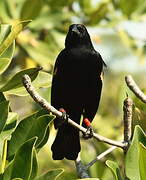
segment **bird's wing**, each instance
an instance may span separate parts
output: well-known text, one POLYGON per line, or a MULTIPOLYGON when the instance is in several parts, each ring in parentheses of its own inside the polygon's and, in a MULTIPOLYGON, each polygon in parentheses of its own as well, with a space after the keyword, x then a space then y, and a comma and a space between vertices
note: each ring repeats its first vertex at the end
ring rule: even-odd
POLYGON ((88 88, 87 88, 85 101, 84 104, 84 118, 88 118, 90 121, 90 123, 93 119, 97 111, 99 105, 101 94, 103 77, 103 67, 105 64, 100 54, 98 53, 94 53, 91 55, 91 59, 93 63, 91 63, 91 66, 87 69, 89 69, 87 83, 88 88))
POLYGON ((61 104, 59 103, 63 101, 61 99, 62 97, 62 82, 63 82, 61 78, 62 78, 62 73, 61 73, 64 60, 64 55, 63 51, 61 51, 56 60, 53 73, 52 85, 51 92, 51 103, 54 107, 58 109, 58 107, 59 109, 61 104))

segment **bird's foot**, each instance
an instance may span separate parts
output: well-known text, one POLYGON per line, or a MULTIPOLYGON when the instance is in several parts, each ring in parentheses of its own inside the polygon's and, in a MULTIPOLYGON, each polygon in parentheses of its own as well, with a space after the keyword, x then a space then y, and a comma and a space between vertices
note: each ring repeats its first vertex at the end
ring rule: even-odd
POLYGON ((90 122, 88 119, 89 118, 85 118, 83 121, 87 128, 86 132, 84 134, 83 132, 83 137, 84 139, 88 139, 93 137, 93 134, 94 132, 90 122))
POLYGON ((93 133, 94 133, 93 129, 90 125, 89 127, 88 125, 87 130, 84 134, 83 132, 83 138, 85 139, 89 139, 93 137, 93 133))
POLYGON ((62 120, 60 124, 61 125, 65 123, 68 123, 68 120, 69 116, 63 108, 60 108, 59 111, 63 113, 62 114, 61 120, 62 120))

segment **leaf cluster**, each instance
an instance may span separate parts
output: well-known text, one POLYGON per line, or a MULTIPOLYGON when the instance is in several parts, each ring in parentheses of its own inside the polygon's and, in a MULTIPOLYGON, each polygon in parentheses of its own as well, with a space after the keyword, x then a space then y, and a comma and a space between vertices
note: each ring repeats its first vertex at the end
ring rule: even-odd
MULTIPOLYGON (((26 93, 23 87, 22 82, 22 76, 25 74, 29 74, 33 81, 33 83, 36 88, 44 87, 48 87, 51 81, 51 77, 48 73, 42 72, 39 73, 40 68, 31 68, 19 71, 13 76, 3 84, 1 85, 0 90, 0 180, 39 180, 51 178, 56 179, 58 175, 62 173, 63 169, 51 170, 40 176, 37 176, 38 169, 38 165, 37 154, 41 148, 45 145, 49 137, 50 130, 49 126, 54 117, 43 110, 40 110, 25 118, 18 122, 18 116, 16 112, 12 112, 9 101, 6 99, 6 95, 13 93, 24 96, 26 93)), ((4 73, 8 67, 12 59, 15 47, 15 40, 17 36, 30 21, 18 21, 12 26, 6 25, 2 25, 1 27, 0 39, 1 37, 0 50, 0 74, 4 73)))

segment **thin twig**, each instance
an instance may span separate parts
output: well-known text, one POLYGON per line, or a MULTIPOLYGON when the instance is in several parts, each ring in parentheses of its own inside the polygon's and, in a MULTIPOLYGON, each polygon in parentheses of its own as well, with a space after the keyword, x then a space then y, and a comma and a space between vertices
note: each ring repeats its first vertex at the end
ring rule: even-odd
MULTIPOLYGON (((32 86, 30 77, 28 75, 24 75, 22 81, 24 86, 30 95, 34 100, 37 103, 42 107, 45 109, 58 117, 61 117, 62 119, 63 115, 62 112, 59 111, 52 106, 36 92, 33 86, 32 86)), ((93 133, 93 137, 99 141, 112 145, 119 147, 124 149, 124 148, 128 145, 123 142, 115 141, 102 136, 96 133, 93 133)), ((84 133, 86 133, 87 129, 74 122, 74 121, 69 118, 68 119, 68 123, 84 133)))
POLYGON ((131 75, 127 75, 126 77, 125 75, 125 80, 127 85, 132 92, 143 102, 146 103, 146 96, 140 89, 133 79, 131 75))
POLYGON ((110 153, 118 147, 115 146, 113 146, 111 147, 99 155, 93 160, 85 166, 85 170, 86 169, 90 168, 93 164, 100 160, 108 154, 110 153))

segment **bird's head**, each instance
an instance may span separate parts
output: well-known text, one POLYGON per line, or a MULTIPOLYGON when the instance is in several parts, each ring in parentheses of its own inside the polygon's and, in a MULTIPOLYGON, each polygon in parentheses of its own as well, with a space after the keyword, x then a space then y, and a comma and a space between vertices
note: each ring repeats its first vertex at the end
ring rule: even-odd
POLYGON ((69 30, 67 34, 65 42, 65 46, 68 48, 70 48, 78 46, 87 46, 91 48, 92 46, 93 48, 92 44, 89 34, 86 28, 83 24, 72 24, 71 26, 70 24, 69 30))

